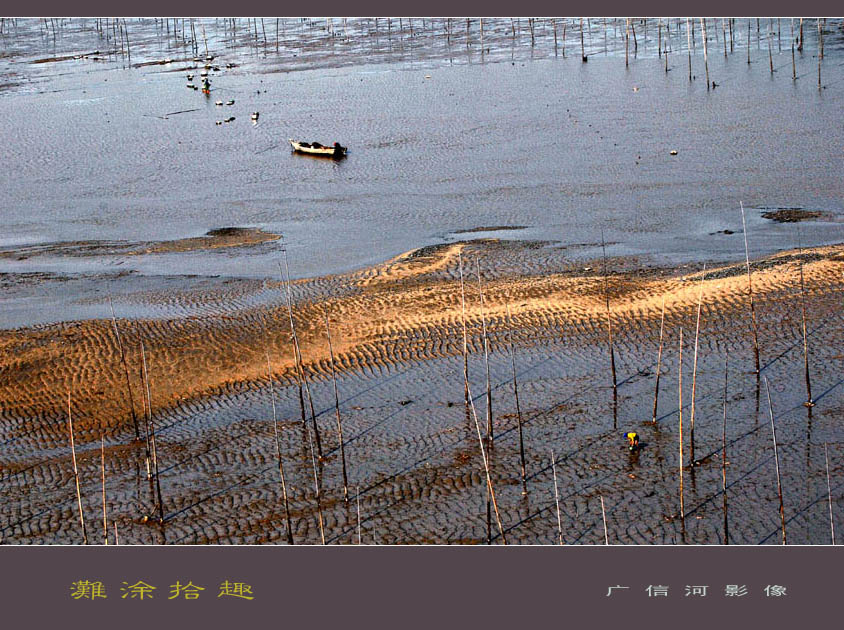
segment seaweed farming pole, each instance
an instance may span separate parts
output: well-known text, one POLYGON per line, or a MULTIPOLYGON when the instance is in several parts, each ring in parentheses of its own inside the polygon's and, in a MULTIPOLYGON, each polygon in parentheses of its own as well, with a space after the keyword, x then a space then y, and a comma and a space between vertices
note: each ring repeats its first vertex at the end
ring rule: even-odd
POLYGON ((690 424, 690 464, 693 468, 695 464, 694 451, 694 433, 696 409, 696 375, 698 354, 701 311, 703 289, 703 285, 705 281, 706 268, 704 263, 703 273, 699 294, 697 309, 693 364, 693 373, 691 399, 690 424))
POLYGON ((708 53, 707 44, 708 36, 706 28, 705 18, 701 17, 700 19, 702 30, 703 47, 704 51, 705 71, 706 80, 707 86, 707 90, 711 89, 710 88, 710 83, 708 67, 708 53))
POLYGON ((580 18, 580 30, 581 50, 582 62, 587 62, 587 56, 585 55, 584 38, 583 22, 583 18, 580 18))
POLYGON ((607 270, 606 252, 603 231, 602 232, 603 270, 605 290, 606 307, 607 311, 608 339, 609 348, 613 389, 613 428, 617 429, 617 419, 618 401, 617 382, 613 339, 612 322, 610 306, 609 289, 607 270))
POLYGON ((604 500, 602 495, 600 495, 600 499, 602 515, 603 526, 605 541, 605 545, 608 545, 608 533, 606 517, 604 500))
POLYGON ((630 27, 629 22, 629 18, 625 18, 625 67, 627 68, 629 65, 629 29, 630 27))
POLYGON ((743 202, 740 201, 743 229, 746 260, 746 268, 748 281, 749 304, 750 308, 754 346, 755 370, 758 379, 760 372, 760 364, 757 326, 753 296, 752 283, 750 270, 748 245, 747 236, 747 232, 743 202))
POLYGON ((342 466, 344 501, 348 503, 348 483, 346 462, 339 402, 333 347, 330 332, 329 319, 326 312, 325 319, 326 331, 330 355, 330 363, 332 376, 338 434, 342 466))
POLYGON ((357 523, 357 544, 360 545, 362 541, 361 534, 361 529, 360 506, 360 498, 359 500, 360 493, 360 489, 358 485, 356 492, 356 501, 357 523))
POLYGON ((519 432, 520 466, 522 485, 522 494, 527 496, 526 479, 526 471, 525 454, 523 434, 523 423, 518 392, 517 375, 515 357, 515 353, 512 338, 512 322, 509 301, 507 307, 508 343, 510 352, 513 380, 514 395, 517 414, 517 420, 519 432))
POLYGON ((120 335, 116 320, 112 299, 109 296, 109 301, 111 312, 112 325, 120 354, 125 376, 131 414, 136 440, 140 440, 140 435, 138 423, 135 411, 129 373, 126 361, 125 352, 120 335))
POLYGON ((792 77, 793 81, 796 81, 796 73, 795 52, 795 48, 794 43, 792 38, 791 48, 792 66, 792 77))
POLYGON ((723 406, 722 448, 722 482, 723 504, 724 540, 725 545, 729 545, 728 510, 727 483, 726 474, 727 459, 726 438, 727 412, 727 397, 728 375, 728 358, 725 354, 724 369, 724 383, 723 406))
POLYGON ((692 75, 691 52, 691 33, 689 25, 689 18, 686 18, 686 25, 687 43, 689 80, 691 83, 692 79, 692 75))
POLYGON ((296 366, 299 383, 299 392, 300 402, 302 406, 302 419, 304 424, 305 420, 304 403, 301 389, 303 385, 308 398, 311 412, 311 418, 314 431, 317 450, 319 458, 322 459, 323 455, 319 430, 307 376, 304 369, 301 351, 296 332, 292 312, 292 299, 291 282, 286 247, 281 251, 283 251, 285 265, 286 277, 286 297, 289 320, 294 348, 294 362, 296 366))
POLYGON ((463 345, 462 349, 463 355, 464 396, 464 400, 467 416, 469 415, 468 370, 468 349, 466 319, 465 296, 465 291, 463 271, 462 254, 458 252, 459 269, 461 289, 462 326, 463 338, 463 345))
POLYGON ((83 537, 83 544, 87 545, 88 541, 87 530, 85 525, 81 497, 78 468, 75 452, 75 448, 73 432, 71 405, 71 395, 68 389, 68 422, 69 438, 72 456, 72 460, 78 507, 79 516, 83 537))
POLYGON ((831 539, 831 544, 835 546, 835 539, 834 524, 832 506, 830 480, 829 463, 827 443, 824 443, 825 458, 826 466, 826 475, 828 491, 828 497, 829 515, 831 539))
POLYGON ((313 441, 311 438, 310 430, 306 427, 306 429, 310 450, 315 492, 315 498, 318 514, 318 522, 321 539, 321 544, 326 545, 325 536, 324 525, 321 502, 321 497, 320 484, 318 479, 315 455, 313 441))
POLYGON ((559 544, 563 546, 563 538, 561 522, 561 518, 558 487, 556 471, 555 456, 552 448, 551 452, 552 462, 552 468, 554 480, 554 486, 556 509, 558 528, 558 536, 559 544))
POLYGON ((141 344, 142 364, 147 398, 148 420, 150 429, 150 438, 155 486, 156 490, 160 524, 164 524, 164 516, 162 496, 155 438, 155 428, 151 413, 151 399, 150 388, 144 345, 142 340, 141 344))
POLYGON ((810 408, 814 406, 811 390, 810 374, 809 369, 808 347, 807 338, 806 311, 805 302, 805 288, 802 255, 802 246, 799 246, 799 271, 800 277, 801 299, 802 330, 804 357, 804 369, 807 398, 805 405, 810 408))
POLYGON ((102 492, 103 523, 104 545, 108 545, 108 534, 107 513, 106 490, 105 469, 104 446, 104 437, 101 432, 101 470, 102 492))
POLYGON ((266 351, 268 378, 270 389, 273 418, 274 434, 276 449, 276 455, 279 468, 287 529, 287 538, 288 544, 293 545, 294 541, 292 533, 292 525, 290 515, 288 496, 282 458, 281 456, 280 439, 278 428, 277 413, 274 390, 272 372, 270 364, 269 350, 267 346, 266 351))
POLYGON ((480 266, 479 259, 476 259, 477 267, 477 276, 481 311, 484 354, 486 375, 486 398, 487 406, 486 410, 487 430, 487 437, 490 449, 493 448, 494 442, 493 418, 492 413, 492 394, 490 374, 489 355, 489 348, 485 314, 483 289, 480 271, 480 266))
POLYGON ((683 331, 681 327, 679 336, 678 387, 679 404, 678 408, 679 416, 679 489, 680 509, 681 523, 684 539, 685 537, 685 522, 684 499, 684 486, 683 469, 684 465, 683 450, 683 421, 682 412, 683 408, 682 397, 682 361, 683 339, 683 331))
POLYGON ((768 379, 765 376, 764 379, 769 406, 772 434, 774 448, 775 462, 779 503, 779 509, 781 518, 782 536, 782 544, 787 545, 786 528, 786 524, 784 514, 783 496, 778 458, 778 452, 772 404, 770 394, 768 379))
POLYGON ((484 442, 472 397, 470 391, 469 400, 472 414, 478 438, 487 482, 487 488, 495 513, 496 520, 500 535, 502 539, 502 544, 507 544, 503 527, 500 519, 500 515, 490 473, 490 467, 486 451, 484 446, 484 442))
POLYGON ((823 51, 822 34, 821 27, 820 18, 818 18, 818 35, 819 43, 818 66, 818 90, 822 90, 821 75, 821 61, 823 57, 823 51))
POLYGON ((748 19, 747 30, 747 62, 748 66, 751 62, 750 53, 751 29, 751 21, 752 20, 748 19))
POLYGON ((664 323, 665 313, 665 299, 663 295, 659 338, 658 355, 656 370, 656 377, 654 399, 652 418, 652 424, 656 426, 657 418, 658 399, 660 379, 661 361, 663 346, 664 323))

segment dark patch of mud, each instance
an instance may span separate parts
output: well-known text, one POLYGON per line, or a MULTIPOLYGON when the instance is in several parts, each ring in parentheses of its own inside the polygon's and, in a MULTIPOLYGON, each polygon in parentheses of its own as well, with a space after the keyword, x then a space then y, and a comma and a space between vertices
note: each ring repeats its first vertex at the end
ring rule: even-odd
POLYGON ((477 227, 469 229, 459 230, 452 232, 454 234, 459 234, 483 232, 518 230, 527 229, 528 226, 518 225, 514 226, 503 226, 477 227))
POLYGON ((781 223, 793 223, 812 220, 817 220, 832 219, 832 214, 821 211, 813 211, 796 208, 779 208, 775 209, 767 209, 762 213, 762 217, 768 219, 781 223))
POLYGON ((113 255, 135 255, 185 252, 215 249, 252 246, 271 241, 278 240, 282 236, 255 228, 227 227, 209 231, 203 236, 186 238, 169 241, 136 242, 120 241, 76 241, 47 243, 13 248, 0 249, 0 258, 15 260, 24 260, 34 257, 46 256, 55 257, 89 257, 113 255))

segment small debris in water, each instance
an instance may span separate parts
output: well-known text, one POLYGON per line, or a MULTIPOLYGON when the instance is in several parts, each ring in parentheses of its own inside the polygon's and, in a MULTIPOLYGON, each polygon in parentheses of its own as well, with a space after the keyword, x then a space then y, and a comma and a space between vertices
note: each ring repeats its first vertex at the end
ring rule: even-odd
POLYGON ((670 153, 670 155, 674 156, 678 154, 677 150, 671 150, 670 153))
POLYGON ((230 106, 235 104, 235 99, 234 101, 233 99, 226 102, 226 105, 230 106))

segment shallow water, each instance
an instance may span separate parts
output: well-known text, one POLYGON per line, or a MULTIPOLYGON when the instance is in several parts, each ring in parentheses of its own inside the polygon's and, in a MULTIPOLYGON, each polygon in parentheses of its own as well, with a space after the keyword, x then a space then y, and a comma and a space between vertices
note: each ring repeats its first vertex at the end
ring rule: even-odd
MULTIPOLYGON (((651 20, 647 41, 639 25, 639 53, 625 69, 621 33, 608 26, 606 54, 600 22, 593 20, 586 41, 589 63, 580 63, 577 23, 569 22, 566 57, 554 52, 552 30, 538 26, 534 48, 524 20, 517 40, 512 40, 509 20, 486 22, 486 55, 458 40, 456 20, 449 48, 443 21, 409 35, 407 20, 387 38, 383 19, 377 42, 367 22, 348 22, 348 39, 332 39, 316 25, 285 26, 279 55, 242 42, 234 45, 219 21, 206 20, 210 51, 215 55, 211 97, 185 88, 189 61, 127 69, 128 59, 118 56, 33 64, 34 59, 108 48, 95 32, 67 30, 56 42, 39 35, 37 20, 5 33, 2 72, 22 84, 0 91, 0 140, 7 148, 0 180, 1 245, 7 248, 69 240, 160 240, 197 236, 219 226, 254 226, 286 236, 294 278, 361 268, 420 246, 479 236, 454 233, 483 226, 525 225, 525 229, 480 236, 551 240, 565 245, 600 242, 601 231, 615 254, 646 254, 671 263, 742 256, 740 201, 747 207, 751 256, 797 245, 795 226, 761 219, 761 208, 794 207, 825 211, 827 220, 802 223, 802 242, 815 245, 842 241, 844 230, 841 100, 844 93, 841 28, 837 21, 827 24, 822 91, 817 90, 814 32, 808 27, 805 50, 797 58, 798 81, 792 82, 786 20, 781 41, 773 38, 774 76, 769 72, 764 23, 759 41, 751 32, 751 65, 738 27, 735 53, 725 59, 720 43, 709 42, 709 73, 719 87, 706 91, 699 27, 690 84, 683 38, 673 31, 668 74, 655 50, 656 26, 651 20), (339 163, 290 154, 287 137, 338 141, 350 147, 349 158, 339 163), (248 120, 253 110, 261 113, 256 126, 248 120), (217 127, 214 122, 231 116, 237 120, 217 127), (213 102, 232 99, 235 105, 218 107, 213 102)), ((263 277, 275 274, 280 243, 255 248, 142 256, 32 257, 24 261, 0 261, 0 272, 113 273, 116 268, 150 275, 185 274, 263 277)), ((162 25, 129 23, 134 45, 132 62, 192 57, 190 49, 168 48, 162 25)), ((572 255, 593 256, 598 248, 586 247, 572 255)))

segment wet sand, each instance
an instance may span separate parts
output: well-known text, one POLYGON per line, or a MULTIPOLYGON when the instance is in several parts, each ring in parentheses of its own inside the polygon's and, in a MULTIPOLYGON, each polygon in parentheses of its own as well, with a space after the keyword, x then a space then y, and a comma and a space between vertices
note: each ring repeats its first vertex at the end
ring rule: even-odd
MULTIPOLYGON (((602 543, 599 493, 607 503, 611 543, 682 543, 677 494, 677 336, 684 328, 684 404, 690 404, 695 309, 700 289, 704 289, 697 385, 696 465, 686 471, 686 542, 721 543, 720 455, 724 356, 729 357, 728 418, 731 542, 778 542, 778 510, 765 387, 754 377, 744 264, 711 262, 704 276, 700 267, 646 267, 630 256, 606 261, 619 387, 618 418, 613 422, 603 261, 571 261, 564 249, 533 242, 484 240, 423 248, 359 272, 294 281, 294 320, 314 401, 324 457, 318 465, 327 540, 347 543, 356 537, 356 497, 360 499, 364 542, 485 542, 485 483, 474 422, 468 422, 463 405, 462 332, 458 255, 464 256, 471 388, 482 427, 486 412, 481 312, 474 266, 480 260, 491 349, 494 424, 493 475, 508 542, 553 543, 557 535, 549 450, 557 452, 566 543, 602 543), (344 505, 324 315, 330 316, 353 501, 344 505), (528 465, 528 496, 521 495, 508 334, 515 342, 528 465), (664 297, 666 317, 658 423, 650 424, 661 308, 664 297), (627 429, 641 432, 644 449, 629 456, 621 436, 627 429), (512 309, 512 330, 507 326, 506 305, 512 309)), ((121 542, 255 543, 285 541, 266 362, 271 361, 296 543, 320 543, 309 450, 302 428, 283 285, 274 278, 255 284, 228 278, 204 293, 210 303, 260 289, 263 304, 188 316, 118 320, 136 418, 143 417, 140 342, 145 344, 166 518, 163 530, 143 518, 154 513, 143 467, 143 442, 135 442, 125 374, 111 320, 72 321, 0 332, 3 459, 0 496, 6 506, 0 528, 6 542, 80 542, 67 432, 67 392, 71 402, 86 514, 95 524, 100 503, 99 437, 105 434, 108 510, 119 526, 121 542)), ((751 264, 764 377, 770 381, 783 473, 790 542, 827 543, 823 443, 830 443, 834 495, 841 484, 840 452, 843 379, 841 288, 844 271, 844 245, 780 253, 751 264), (803 261, 813 394, 817 404, 807 420, 800 314, 799 261, 803 261)), ((183 297, 171 291, 165 299, 177 302, 183 297)))

